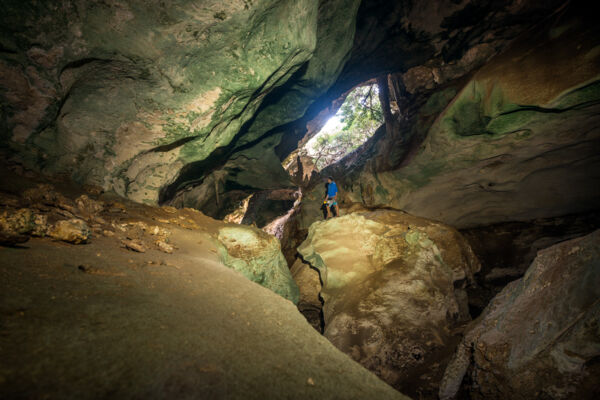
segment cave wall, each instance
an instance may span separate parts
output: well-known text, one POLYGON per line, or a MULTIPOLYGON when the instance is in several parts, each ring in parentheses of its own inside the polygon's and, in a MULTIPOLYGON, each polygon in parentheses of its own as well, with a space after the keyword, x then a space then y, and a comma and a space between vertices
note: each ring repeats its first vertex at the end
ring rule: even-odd
MULTIPOLYGON (((388 206, 464 228, 509 221, 524 221, 592 211, 600 205, 600 161, 598 150, 600 146, 600 56, 597 24, 580 9, 575 7, 547 21, 536 29, 525 34, 503 53, 495 57, 479 70, 460 88, 453 82, 439 86, 415 114, 402 124, 392 141, 382 135, 363 150, 327 170, 323 174, 333 174, 342 185, 342 196, 348 203, 359 202, 369 206, 388 206), (416 145, 410 140, 424 130, 426 139, 416 145), (381 159, 397 162, 389 168, 381 159)), ((305 199, 309 202, 321 196, 319 187, 305 199)), ((414 77, 406 74, 402 77, 410 83, 414 77)))
MULTIPOLYGON (((306 134, 306 124, 354 85, 386 72, 408 73, 414 83, 434 73, 439 84, 457 79, 486 61, 532 24, 555 12, 561 1, 453 1, 388 2, 377 0, 238 0, 193 2, 188 0, 110 0, 91 3, 72 0, 53 2, 7 0, 0 5, 1 34, 0 53, 1 145, 5 160, 51 175, 62 174, 78 182, 96 184, 139 202, 195 207, 215 216, 229 213, 241 198, 253 192, 292 186, 280 163, 306 134)), ((419 94, 419 84, 405 87, 419 94)))
MULTIPOLYGON (((236 148, 247 147, 272 128, 301 116, 309 99, 320 94, 336 79, 351 48, 358 0, 296 1, 267 0, 259 1, 239 0, 198 2, 183 0, 144 1, 140 0, 116 0, 90 3, 66 0, 52 3, 32 0, 3 2, 1 6, 0 80, 2 149, 12 161, 49 174, 65 174, 75 181, 96 184, 140 202, 158 203, 161 188, 175 183, 183 168, 213 156, 211 164, 224 163, 236 148)), ((200 179, 215 166, 208 164, 193 179, 200 179)), ((280 183, 281 176, 275 167, 272 182, 280 183)))

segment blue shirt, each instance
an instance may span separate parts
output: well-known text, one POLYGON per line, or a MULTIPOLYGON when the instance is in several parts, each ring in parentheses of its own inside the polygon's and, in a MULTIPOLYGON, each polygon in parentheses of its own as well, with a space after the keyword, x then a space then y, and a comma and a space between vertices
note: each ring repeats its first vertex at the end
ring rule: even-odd
POLYGON ((328 183, 327 194, 329 198, 333 198, 337 193, 338 191, 337 186, 335 182, 328 183))

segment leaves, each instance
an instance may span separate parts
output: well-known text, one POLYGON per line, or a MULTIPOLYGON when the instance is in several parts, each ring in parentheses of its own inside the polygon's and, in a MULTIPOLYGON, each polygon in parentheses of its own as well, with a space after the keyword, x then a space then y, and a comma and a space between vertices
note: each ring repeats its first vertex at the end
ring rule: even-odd
POLYGON ((383 122, 383 112, 379 101, 378 88, 376 84, 358 87, 348 94, 336 116, 342 123, 328 131, 322 131, 309 142, 308 155, 313 157, 317 168, 321 169, 339 160, 363 144, 383 122))

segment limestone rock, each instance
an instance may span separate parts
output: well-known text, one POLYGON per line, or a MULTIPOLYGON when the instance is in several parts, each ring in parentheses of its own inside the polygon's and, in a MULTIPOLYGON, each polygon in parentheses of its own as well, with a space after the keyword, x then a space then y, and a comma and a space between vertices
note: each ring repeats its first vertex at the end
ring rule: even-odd
POLYGON ((453 350, 458 338, 453 330, 470 318, 463 288, 481 266, 464 238, 455 230, 445 225, 396 211, 381 210, 369 212, 355 213, 312 224, 307 239, 298 249, 303 259, 319 270, 323 285, 320 295, 323 299, 324 335, 336 346, 393 386, 410 395, 418 388, 425 393, 437 393, 437 382, 444 369, 440 367, 453 350))
POLYGON ((52 203, 55 201, 57 194, 53 186, 49 184, 39 184, 35 187, 31 188, 25 190, 22 194, 22 196, 25 200, 33 203, 43 201, 48 203, 52 203))
POLYGON ((131 240, 127 239, 122 241, 123 246, 127 249, 130 250, 141 253, 144 253, 146 250, 145 245, 139 240, 131 240))
POLYGON ((31 235, 41 237, 45 236, 49 228, 47 215, 41 214, 36 214, 34 217, 34 226, 32 232, 31 230, 31 235))
POLYGON ((17 234, 26 234, 32 232, 35 228, 35 215, 30 209, 24 208, 23 209, 13 210, 5 210, 0 215, 0 229, 4 232, 11 232, 17 234))
POLYGON ((222 261, 226 266, 239 272, 249 279, 271 290, 294 303, 298 302, 299 290, 291 275, 286 261, 281 252, 279 241, 275 238, 256 228, 244 226, 227 226, 219 229, 217 238, 219 255, 222 261))
POLYGON ((14 245, 20 243, 26 242, 28 239, 27 235, 36 236, 44 236, 48 228, 47 216, 26 208, 20 209, 7 209, 0 213, 0 242, 5 245, 14 245))
POLYGON ((203 161, 217 148, 239 147, 258 139, 271 129, 302 116, 307 104, 326 91, 340 73, 352 45, 359 0, 332 0, 322 13, 319 1, 310 0, 220 1, 204 2, 201 7, 194 1, 154 4, 125 0, 103 6, 67 4, 63 7, 53 8, 39 2, 9 0, 0 17, 3 26, 28 26, 24 30, 4 32, 3 46, 9 46, 11 56, 0 56, 0 82, 3 103, 11 117, 2 119, 7 142, 21 153, 23 161, 39 170, 42 166, 32 155, 37 154, 49 173, 68 173, 75 180, 113 190, 134 200, 157 204, 161 187, 173 181, 184 166, 203 161), (247 121, 253 126, 241 141, 237 135, 247 121), (290 80, 298 88, 285 94, 279 89, 290 80), (263 106, 263 102, 271 93, 274 99, 263 106))
POLYGON ((600 230, 586 236, 563 242, 540 251, 523 278, 512 282, 494 298, 478 320, 474 321, 466 333, 463 341, 446 370, 439 394, 441 399, 452 399, 457 394, 464 376, 468 376, 471 383, 467 388, 473 399, 526 399, 537 398, 560 399, 596 399, 600 394, 598 379, 600 368, 597 361, 600 356, 600 256, 600 230))
MULTIPOLYGON (((349 358, 308 325, 291 302, 224 267, 212 251, 214 247, 207 232, 173 229, 173 237, 181 246, 181 255, 170 257, 152 252, 134 255, 120 249, 117 239, 95 240, 85 246, 56 245, 47 240, 36 240, 27 245, 28 249, 0 249, 0 399, 66 399, 89 400, 105 399, 256 400, 275 399, 298 400, 409 400, 349 358)), ((146 219, 158 211, 146 206, 135 206, 126 211, 128 219, 146 219)), ((204 227, 224 227, 222 222, 198 216, 204 227)))
POLYGON ((75 201, 78 209, 82 212, 89 215, 94 215, 100 212, 104 209, 104 203, 100 201, 92 199, 86 195, 80 195, 75 201))
POLYGON ((155 243, 159 250, 163 252, 168 254, 172 254, 174 251, 174 246, 162 240, 157 240, 155 243))
MULTIPOLYGON (((402 111, 406 120, 397 133, 407 144, 401 147, 383 136, 376 138, 378 145, 362 148, 350 167, 342 161, 323 174, 333 175, 350 200, 373 207, 388 206, 427 218, 439 220, 461 229, 493 224, 561 216, 597 210, 600 199, 600 163, 597 150, 600 146, 600 66, 598 48, 599 27, 595 20, 582 15, 583 2, 548 20, 517 40, 504 52, 487 61, 466 83, 445 85, 419 102, 415 100, 411 109, 402 111), (384 168, 377 163, 377 159, 392 159, 391 165, 384 168)), ((410 89, 423 93, 421 86, 434 83, 433 68, 419 66, 411 69, 405 79, 418 75, 410 89)))
POLYGON ((69 220, 63 220, 59 221, 50 228, 47 235, 53 238, 59 240, 75 244, 87 243, 91 236, 91 231, 87 224, 82 220, 74 218, 69 220))

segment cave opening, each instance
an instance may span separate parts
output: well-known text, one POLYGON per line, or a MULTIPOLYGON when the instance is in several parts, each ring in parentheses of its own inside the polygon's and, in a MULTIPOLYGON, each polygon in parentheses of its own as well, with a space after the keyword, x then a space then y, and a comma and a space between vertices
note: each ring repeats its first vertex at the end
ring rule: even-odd
POLYGON ((297 151, 297 155, 308 157, 319 171, 340 160, 366 142, 384 122, 383 113, 379 95, 379 85, 371 80, 364 83, 354 88, 345 95, 341 107, 326 122, 319 131, 302 144, 297 151))

